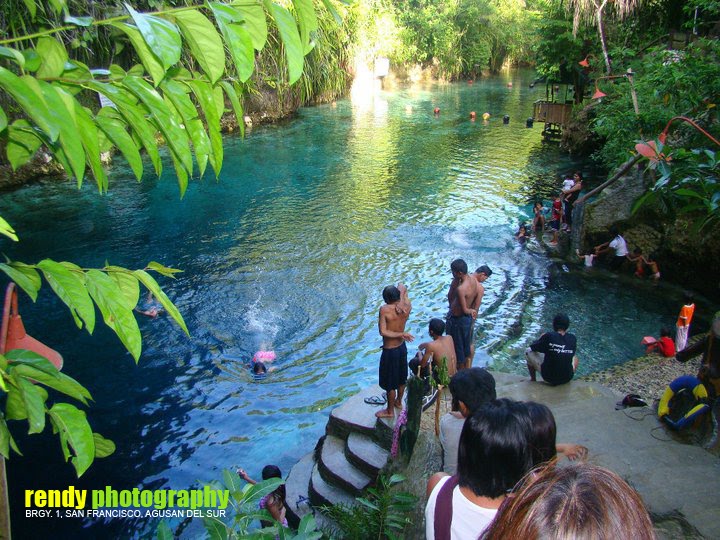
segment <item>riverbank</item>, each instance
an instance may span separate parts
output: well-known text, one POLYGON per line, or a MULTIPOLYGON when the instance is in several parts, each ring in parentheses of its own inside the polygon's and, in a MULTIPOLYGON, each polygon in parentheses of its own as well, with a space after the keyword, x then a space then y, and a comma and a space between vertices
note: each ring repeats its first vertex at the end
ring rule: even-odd
MULTIPOLYGON (((589 447, 589 461, 615 471, 639 492, 647 506, 660 539, 695 539, 720 537, 720 524, 715 517, 720 509, 720 503, 715 495, 720 487, 720 477, 710 473, 718 467, 717 457, 698 446, 674 440, 648 408, 615 411, 615 404, 622 395, 620 388, 631 388, 621 381, 620 372, 606 377, 616 388, 606 386, 580 379, 559 387, 529 382, 526 377, 495 372, 498 397, 538 401, 550 407, 557 421, 558 441, 582 444, 589 447)), ((411 530, 405 531, 405 538, 424 539, 424 508, 426 483, 429 476, 440 469, 442 461, 439 442, 434 432, 435 406, 423 414, 421 429, 413 456, 406 468, 395 463, 393 472, 401 472, 408 479, 398 487, 418 497, 411 530)), ((441 415, 449 410, 450 401, 448 396, 440 402, 441 415)), ((654 391, 648 382, 645 387, 650 392, 654 391)), ((678 365, 692 369, 690 363, 678 365)))

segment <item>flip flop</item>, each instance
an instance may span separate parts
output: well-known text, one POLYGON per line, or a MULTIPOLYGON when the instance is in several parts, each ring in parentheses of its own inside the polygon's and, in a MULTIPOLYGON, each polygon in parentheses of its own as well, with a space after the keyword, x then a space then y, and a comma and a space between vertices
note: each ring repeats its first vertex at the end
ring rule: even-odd
POLYGON ((372 397, 365 398, 364 401, 367 404, 374 405, 378 406, 387 404, 386 403, 386 399, 383 398, 379 396, 370 396, 372 397))

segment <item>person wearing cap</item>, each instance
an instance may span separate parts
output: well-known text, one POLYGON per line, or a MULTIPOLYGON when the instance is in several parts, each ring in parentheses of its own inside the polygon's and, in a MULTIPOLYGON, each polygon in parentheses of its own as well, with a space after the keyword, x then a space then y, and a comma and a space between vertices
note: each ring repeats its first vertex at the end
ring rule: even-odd
POLYGON ((491 276, 493 272, 488 265, 482 265, 476 269, 475 273, 471 275, 478 281, 478 295, 475 308, 476 316, 473 322, 470 349, 470 355, 468 363, 466 367, 472 367, 475 351, 475 324, 485 290, 483 283, 491 276))
POLYGON ((577 345, 576 335, 567 332, 570 322, 567 314, 559 313, 553 318, 553 331, 544 334, 527 348, 525 354, 529 373, 532 381, 536 381, 536 374, 539 370, 544 381, 553 386, 567 383, 572 379, 578 366, 578 359, 576 355, 577 345))
POLYGON ((494 377, 489 372, 482 368, 471 368, 457 372, 451 379, 449 386, 452 398, 452 411, 441 417, 439 437, 443 452, 443 471, 451 475, 456 474, 458 454, 458 444, 465 420, 484 404, 496 399, 496 385, 494 377))

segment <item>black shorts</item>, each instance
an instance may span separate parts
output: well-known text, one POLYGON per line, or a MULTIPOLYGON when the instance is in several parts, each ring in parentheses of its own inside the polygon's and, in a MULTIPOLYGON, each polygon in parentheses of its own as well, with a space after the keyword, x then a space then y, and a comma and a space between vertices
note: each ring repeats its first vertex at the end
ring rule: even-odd
POLYGON ((392 349, 382 349, 382 351, 379 368, 379 386, 386 391, 396 390, 401 386, 406 384, 408 373, 407 350, 406 344, 404 342, 399 346, 392 349))
POLYGON ((457 367, 463 367, 465 364, 465 359, 470 356, 470 347, 472 343, 473 335, 473 318, 469 315, 463 315, 461 316, 451 316, 447 318, 446 334, 451 336, 453 339, 457 362, 457 367))

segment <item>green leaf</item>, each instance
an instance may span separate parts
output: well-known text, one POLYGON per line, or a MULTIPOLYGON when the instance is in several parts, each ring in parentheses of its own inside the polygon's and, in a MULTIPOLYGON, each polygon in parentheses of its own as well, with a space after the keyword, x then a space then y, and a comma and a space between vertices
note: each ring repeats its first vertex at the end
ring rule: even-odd
POLYGON ((71 24, 82 27, 87 27, 91 26, 94 20, 93 17, 88 16, 78 17, 67 15, 65 15, 64 20, 65 24, 71 24))
POLYGON ((25 56, 18 50, 3 46, 0 46, 0 57, 8 58, 16 62, 20 68, 24 68, 25 64, 25 56))
POLYGON ((92 399, 88 390, 75 380, 68 376, 59 372, 54 376, 50 375, 31 366, 23 365, 13 366, 13 372, 53 389, 77 400, 87 405, 87 399, 92 399))
POLYGON ((188 94, 189 88, 185 85, 171 79, 167 79, 160 85, 163 92, 164 99, 170 102, 175 109, 180 115, 194 147, 199 170, 200 176, 204 175, 210 151, 210 140, 198 115, 197 109, 191 100, 188 94))
POLYGON ((75 114, 75 100, 69 93, 44 81, 37 81, 48 108, 55 117, 60 127, 59 143, 71 168, 67 173, 72 173, 80 183, 83 179, 85 171, 85 156, 82 145, 78 136, 78 129, 75 114))
POLYGON ((124 5, 130 14, 148 47, 160 61, 165 71, 180 60, 182 49, 182 42, 180 34, 176 26, 169 21, 152 15, 143 14, 136 11, 128 4, 124 2, 124 5))
POLYGON ((38 53, 33 49, 23 49, 22 53, 25 59, 25 66, 24 68, 26 72, 36 72, 40 67, 42 63, 42 59, 38 53))
POLYGON ((10 224, 0 216, 0 234, 6 236, 14 241, 18 242, 18 238, 14 230, 10 224))
POLYGON ((75 455, 71 460, 79 478, 87 470, 94 460, 95 453, 93 433, 87 421, 85 413, 72 405, 65 403, 55 403, 48 412, 60 438, 62 450, 66 460, 70 455, 69 447, 71 447, 75 455))
POLYGON ((60 372, 58 370, 47 358, 33 351, 21 349, 13 349, 6 352, 5 356, 12 364, 14 370, 17 365, 30 366, 53 377, 58 378, 60 372))
POLYGON ((95 449, 95 458, 103 458, 108 457, 114 453, 116 449, 115 443, 111 440, 105 438, 98 433, 93 432, 93 437, 95 449))
POLYGON ((314 45, 311 41, 310 34, 318 29, 318 23, 317 18, 312 0, 292 0, 298 20, 300 29, 300 36, 303 47, 303 54, 306 55, 313 49, 314 45))
POLYGON ((152 162, 157 175, 159 176, 162 170, 162 163, 155 139, 156 128, 149 123, 145 118, 144 113, 138 105, 135 96, 125 89, 116 85, 119 83, 111 84, 92 82, 87 85, 94 90, 104 95, 116 105, 121 115, 125 118, 127 125, 131 127, 142 143, 152 162))
POLYGON ((242 82, 246 82, 252 74, 255 60, 252 37, 246 28, 239 23, 243 22, 243 18, 239 11, 227 5, 216 2, 209 2, 208 4, 211 8, 229 51, 235 65, 238 77, 242 82))
POLYGON ((17 386, 17 382, 11 378, 11 386, 6 398, 5 409, 5 415, 8 420, 24 420, 28 418, 28 414, 21 394, 17 386))
POLYGON ((36 75, 41 78, 57 78, 63 73, 65 64, 68 58, 67 49, 59 41, 52 37, 44 36, 39 38, 35 49, 42 59, 42 63, 37 71, 36 75))
POLYGON ((241 135, 244 136, 244 122, 243 118, 244 114, 242 106, 240 102, 236 91, 233 85, 226 81, 222 81, 220 85, 225 92, 233 108, 234 113, 238 121, 239 127, 240 125, 241 135))
POLYGON ((267 25, 266 16, 262 6, 259 2, 255 4, 249 4, 244 0, 231 2, 232 7, 241 15, 242 19, 245 23, 244 27, 250 35, 254 49, 260 51, 264 46, 267 39, 267 25))
POLYGON ((214 26, 203 14, 196 10, 178 11, 174 15, 175 21, 179 27, 185 40, 198 63, 213 85, 222 76, 225 70, 225 53, 222 41, 214 26))
POLYGON ((330 12, 333 17, 335 21, 338 25, 342 25, 342 19, 333 5, 331 0, 322 0, 323 4, 324 4, 326 9, 330 12))
POLYGON ((227 469, 223 469, 222 474, 224 485, 227 489, 233 493, 241 492, 244 485, 240 478, 238 474, 227 469))
POLYGON ((93 304, 85 285, 84 275, 79 267, 71 268, 49 259, 44 259, 36 265, 41 271, 55 293, 69 308, 78 328, 82 328, 82 322, 84 322, 88 333, 92 334, 95 326, 95 312, 93 304))
POLYGON ((53 9, 56 14, 60 14, 60 12, 67 9, 66 4, 66 0, 49 0, 49 2, 53 9))
POLYGON ((144 270, 135 270, 133 273, 139 280, 152 294, 162 305, 166 311, 177 323, 184 331, 189 336, 189 332, 183 319, 179 311, 173 303, 169 299, 159 286, 153 277, 144 270))
POLYGON ((35 302, 37 298, 37 294, 42 284, 40 276, 34 267, 18 262, 11 262, 9 263, 0 263, 0 269, 25 292, 35 302))
POLYGON ((26 120, 20 119, 13 122, 8 128, 8 138, 6 152, 9 161, 14 170, 27 163, 35 154, 43 141, 38 132, 26 120))
POLYGON ((96 125, 90 113, 75 100, 75 115, 77 122, 80 137, 85 153, 88 164, 89 163, 97 184, 100 193, 106 193, 108 186, 108 181, 106 172, 100 159, 99 137, 96 125))
POLYGON ((220 131, 220 118, 217 112, 212 89, 208 82, 197 80, 192 80, 187 83, 191 88, 205 116, 206 123, 211 145, 211 151, 209 159, 217 177, 222 167, 223 157, 223 143, 220 131))
POLYGON ((0 453, 5 459, 9 459, 9 449, 12 448, 17 454, 22 455, 17 446, 7 426, 4 415, 0 411, 0 453))
POLYGON ((45 408, 43 396, 39 389, 31 382, 18 373, 13 372, 10 376, 15 385, 24 405, 27 416, 29 427, 28 434, 40 433, 44 430, 45 424, 45 408))
POLYGON ((0 109, 0 132, 4 131, 6 128, 8 124, 8 119, 6 114, 4 110, 1 106, 0 109))
POLYGON ((32 21, 33 20, 34 20, 36 16, 37 6, 36 7, 36 2, 33 0, 23 0, 25 5, 30 13, 32 21))
POLYGON ((121 115, 110 107, 103 107, 96 116, 95 120, 98 126, 123 155, 128 162, 135 175, 137 180, 141 180, 143 172, 143 163, 138 148, 132 138, 126 130, 126 124, 121 115))
POLYGON ((165 520, 163 518, 158 525, 156 532, 156 540, 174 540, 174 534, 172 530, 165 520))
POLYGON ((122 293, 116 283, 108 276, 99 270, 91 269, 86 273, 88 290, 91 296, 100 309, 104 319, 105 324, 115 332, 123 344, 137 362, 141 352, 142 347, 140 331, 132 310, 126 306, 122 293))
POLYGON ((110 278, 114 280, 122 293, 125 300, 125 304, 129 309, 133 309, 138 305, 140 289, 138 280, 131 272, 131 271, 121 267, 113 266, 109 266, 104 268, 110 278))
POLYGON ((204 517, 203 521, 209 540, 226 540, 229 538, 228 533, 228 527, 219 518, 213 517, 204 517))
POLYGON ((164 78, 166 71, 161 62, 144 40, 140 32, 136 27, 123 23, 114 23, 113 26, 123 31, 128 36, 144 67, 153 80, 155 86, 159 85, 160 81, 164 78))
POLYGON ((60 129, 49 112, 41 96, 37 94, 21 79, 7 69, 0 67, 0 87, 11 96, 23 110, 32 120, 47 136, 51 141, 55 141, 59 135, 60 129))
POLYGON ((289 77, 288 82, 291 86, 299 79, 302 74, 303 68, 303 47, 295 20, 287 9, 269 0, 263 0, 268 10, 272 15, 280 34, 284 46, 288 67, 289 77))
POLYGON ((151 112, 156 125, 163 134, 169 147, 174 155, 181 163, 185 170, 192 174, 192 156, 189 146, 189 140, 187 134, 180 125, 179 118, 172 114, 160 95, 147 83, 142 79, 133 76, 129 76, 124 79, 125 85, 148 107, 151 112))

